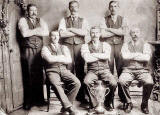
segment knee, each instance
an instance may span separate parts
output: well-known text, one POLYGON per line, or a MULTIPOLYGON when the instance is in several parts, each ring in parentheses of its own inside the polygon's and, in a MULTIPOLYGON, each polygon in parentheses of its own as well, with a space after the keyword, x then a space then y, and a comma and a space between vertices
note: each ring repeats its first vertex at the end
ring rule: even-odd
POLYGON ((90 85, 90 81, 88 79, 84 79, 84 83, 87 87, 88 86, 90 85))
POLYGON ((80 79, 79 81, 78 79, 74 81, 76 86, 76 87, 80 88, 81 86, 80 79))
POLYGON ((119 85, 124 86, 126 84, 125 81, 126 80, 120 79, 119 78, 118 83, 119 85))
POLYGON ((110 85, 115 88, 116 86, 117 88, 117 81, 115 80, 111 81, 110 80, 110 85))

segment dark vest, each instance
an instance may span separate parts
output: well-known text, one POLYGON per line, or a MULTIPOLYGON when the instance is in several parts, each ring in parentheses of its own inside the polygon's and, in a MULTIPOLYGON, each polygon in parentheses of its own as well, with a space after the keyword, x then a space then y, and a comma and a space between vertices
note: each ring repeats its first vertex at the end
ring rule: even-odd
MULTIPOLYGON (((22 42, 22 46, 27 47, 34 48, 38 48, 42 47, 43 43, 42 39, 44 39, 40 36, 34 36, 36 35, 33 36, 24 38, 22 42)), ((29 29, 34 29, 38 27, 40 27, 40 19, 38 18, 36 19, 36 23, 37 24, 33 25, 29 18, 25 18, 29 27, 29 29)))
MULTIPOLYGON (((66 28, 82 28, 83 18, 78 17, 78 19, 74 21, 73 22, 71 16, 65 18, 66 28)), ((74 37, 63 39, 63 41, 61 42, 72 44, 83 44, 84 42, 84 38, 80 36, 76 36, 74 37)))
MULTIPOLYGON (((105 16, 106 25, 108 28, 112 28, 116 29, 121 28, 123 19, 124 18, 118 15, 117 18, 116 22, 114 23, 112 19, 111 20, 111 15, 110 15, 106 17, 105 16)), ((110 44, 118 44, 123 43, 124 39, 124 38, 125 37, 116 35, 111 37, 110 37, 106 39, 102 39, 105 41, 109 43, 110 44)))
MULTIPOLYGON (((131 60, 126 60, 126 62, 124 66, 124 68, 137 69, 148 69, 148 62, 142 62, 131 60)), ((128 46, 128 48, 131 53, 137 53, 135 52, 139 53, 143 53, 144 43, 144 41, 140 41, 136 46, 133 46, 131 41, 130 43, 129 41, 128 46)))
MULTIPOLYGON (((47 63, 46 66, 46 71, 59 71, 60 68, 66 69, 66 65, 65 64, 57 63, 51 64, 47 63)), ((47 47, 53 56, 54 55, 63 55, 63 51, 62 51, 64 46, 62 45, 60 45, 58 49, 57 50, 57 51, 52 48, 51 44, 47 46, 47 47)))
MULTIPOLYGON (((88 70, 88 71, 91 70, 98 70, 105 69, 109 69, 108 60, 98 60, 98 61, 90 63, 87 64, 88 70)), ((103 42, 100 42, 99 48, 96 50, 93 46, 92 42, 91 41, 89 44, 88 42, 88 45, 90 53, 103 53, 103 42)))

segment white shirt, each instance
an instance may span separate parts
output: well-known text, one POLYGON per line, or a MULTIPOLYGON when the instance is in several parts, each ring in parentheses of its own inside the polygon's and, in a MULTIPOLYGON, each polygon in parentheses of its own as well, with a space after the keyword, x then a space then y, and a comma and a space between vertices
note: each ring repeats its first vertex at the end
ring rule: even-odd
MULTIPOLYGON (((48 26, 46 22, 42 19, 40 19, 40 27, 36 28, 38 29, 33 30, 29 29, 29 27, 27 23, 27 20, 23 17, 21 18, 20 19, 18 23, 18 26, 21 32, 24 37, 29 37, 35 35, 44 36, 48 36, 49 34, 48 26)), ((32 23, 32 18, 31 21, 32 23)))
MULTIPOLYGON (((106 24, 106 19, 104 18, 102 18, 102 21, 100 23, 100 28, 104 29, 108 28, 106 24)), ((122 23, 121 29, 122 28, 123 29, 127 27, 128 26, 126 18, 123 18, 122 23)), ((115 24, 116 20, 117 22, 117 14, 116 16, 113 17, 112 15, 111 18, 115 24)))
MULTIPOLYGON (((81 55, 85 60, 85 57, 89 57, 91 56, 86 56, 91 54, 89 49, 88 44, 83 44, 81 48, 81 55)), ((103 43, 103 52, 106 56, 106 58, 107 56, 110 61, 111 47, 108 43, 104 42, 103 43)), ((99 45, 100 45, 100 44, 99 43, 99 45)))
MULTIPOLYGON (((58 31, 62 31, 60 30, 66 31, 67 29, 65 21, 65 18, 62 18, 59 24, 59 26, 58 31)), ((90 30, 89 25, 87 21, 87 19, 86 21, 83 17, 82 28, 80 28, 89 32, 89 28, 90 30)), ((72 15, 71 16, 72 18, 72 15)), ((78 17, 78 16, 77 15, 77 17, 78 17)))
MULTIPOLYGON (((149 60, 151 57, 152 51, 150 45, 151 44, 146 43, 143 45, 142 43, 143 47, 143 52, 141 53, 136 52, 134 53, 130 52, 129 48, 128 47, 128 43, 124 43, 121 50, 122 55, 123 59, 130 59, 136 55, 139 54, 141 54, 140 58, 144 59, 145 60, 149 61, 149 60)), ((133 41, 132 44, 134 45, 133 41)))

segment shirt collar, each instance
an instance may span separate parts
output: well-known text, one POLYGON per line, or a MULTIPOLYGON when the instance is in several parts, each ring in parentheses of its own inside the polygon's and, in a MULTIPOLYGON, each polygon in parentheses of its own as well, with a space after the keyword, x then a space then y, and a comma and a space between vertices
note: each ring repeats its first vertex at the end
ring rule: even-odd
POLYGON ((73 20, 73 18, 76 19, 78 18, 78 14, 74 15, 71 15, 71 19, 73 20))
POLYGON ((111 15, 111 18, 113 21, 115 23, 117 19, 117 15, 111 15))

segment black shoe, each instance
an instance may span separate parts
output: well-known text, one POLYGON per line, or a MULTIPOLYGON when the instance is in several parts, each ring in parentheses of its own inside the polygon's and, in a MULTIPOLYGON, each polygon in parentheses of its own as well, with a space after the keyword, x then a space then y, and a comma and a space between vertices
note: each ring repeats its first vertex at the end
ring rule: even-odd
POLYGON ((29 104, 25 104, 24 106, 23 104, 23 109, 26 110, 30 110, 31 109, 31 105, 29 104))
POLYGON ((113 111, 113 108, 111 104, 106 104, 105 107, 107 111, 113 111))
POLYGON ((95 113, 95 108, 89 108, 88 113, 89 115, 95 113))
POLYGON ((65 109, 67 110, 65 111, 69 112, 69 115, 76 115, 76 113, 73 108, 74 107, 69 107, 65 109))
POLYGON ((125 111, 126 113, 130 113, 133 107, 133 104, 131 103, 127 103, 126 106, 125 111))
POLYGON ((149 114, 148 104, 141 104, 141 109, 143 113, 148 114, 149 114))

